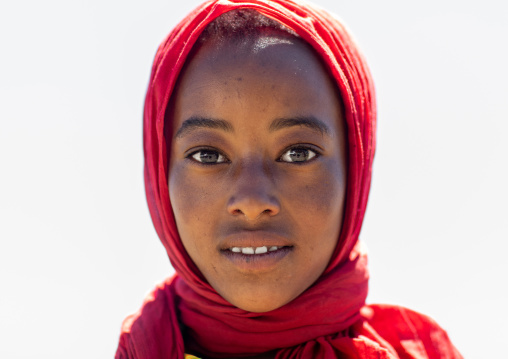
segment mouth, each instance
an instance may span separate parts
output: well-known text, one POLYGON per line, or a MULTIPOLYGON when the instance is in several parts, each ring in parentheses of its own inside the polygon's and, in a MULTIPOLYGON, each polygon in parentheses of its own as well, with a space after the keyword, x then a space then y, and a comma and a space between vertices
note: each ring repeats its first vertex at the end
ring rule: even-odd
POLYGON ((226 249, 234 253, 240 253, 246 255, 260 255, 265 254, 269 252, 274 252, 282 249, 289 246, 263 246, 259 247, 233 247, 226 249))
POLYGON ((293 251, 295 247, 287 238, 276 235, 272 233, 251 231, 243 231, 227 238, 222 245, 219 252, 226 258, 240 271, 248 273, 269 271, 275 268, 293 251))
POLYGON ((267 272, 273 270, 293 251, 294 247, 292 246, 263 246, 259 247, 232 247, 221 251, 221 254, 229 260, 240 272, 249 273, 267 272))

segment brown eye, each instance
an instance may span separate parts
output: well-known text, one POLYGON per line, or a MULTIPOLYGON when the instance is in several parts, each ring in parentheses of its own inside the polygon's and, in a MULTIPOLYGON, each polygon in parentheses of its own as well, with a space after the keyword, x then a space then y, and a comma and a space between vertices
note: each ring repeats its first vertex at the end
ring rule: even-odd
POLYGON ((226 160, 225 156, 214 150, 200 150, 195 152, 190 156, 196 161, 202 163, 211 164, 222 163, 226 162, 226 160))
POLYGON ((280 158, 281 161, 286 162, 304 162, 309 160, 315 157, 316 156, 316 152, 311 150, 307 148, 292 148, 285 152, 280 158))

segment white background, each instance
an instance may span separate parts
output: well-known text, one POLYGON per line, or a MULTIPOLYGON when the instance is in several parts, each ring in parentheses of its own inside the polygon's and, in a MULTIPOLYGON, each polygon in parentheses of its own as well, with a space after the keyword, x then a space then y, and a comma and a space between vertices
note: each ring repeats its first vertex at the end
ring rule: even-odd
MULTIPOLYGON (((0 358, 113 358, 122 319, 140 306, 143 298, 156 282, 173 273, 165 253, 154 231, 144 198, 141 129, 142 105, 153 56, 162 37, 199 1, 84 1, 4 1, 0 9, 0 358)), ((351 28, 369 61, 376 82, 379 106, 378 145, 371 196, 362 236, 369 248, 372 278, 368 301, 401 304, 430 315, 442 325, 466 358, 498 358, 506 356, 507 285, 508 215, 507 122, 508 104, 508 9, 505 1, 430 0, 425 2, 325 0, 317 2, 340 16, 351 28)))

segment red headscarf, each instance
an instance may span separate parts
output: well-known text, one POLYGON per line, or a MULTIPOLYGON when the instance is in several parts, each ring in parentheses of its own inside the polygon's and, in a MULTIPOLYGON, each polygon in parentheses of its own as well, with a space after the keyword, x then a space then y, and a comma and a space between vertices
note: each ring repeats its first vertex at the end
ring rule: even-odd
POLYGON ((459 358, 460 354, 453 348, 444 331, 428 318, 403 308, 391 306, 364 306, 368 288, 367 260, 358 239, 368 199, 375 143, 376 110, 373 84, 366 64, 350 35, 339 21, 322 10, 292 0, 212 0, 203 4, 182 21, 162 43, 156 54, 145 102, 144 119, 145 182, 150 212, 157 232, 167 251, 177 275, 163 283, 148 297, 140 311, 125 320, 116 358, 182 358, 185 350, 213 357, 239 357, 275 351, 278 358, 459 358), (282 307, 267 313, 251 313, 235 307, 223 299, 206 281, 186 252, 179 237, 170 202, 168 187, 167 143, 164 134, 165 111, 176 81, 190 51, 200 34, 209 23, 222 14, 238 8, 251 8, 291 29, 312 46, 326 65, 338 86, 343 102, 348 131, 348 173, 345 217, 335 253, 322 276, 300 296, 282 307), (191 337, 192 341, 184 344, 184 337, 191 337))

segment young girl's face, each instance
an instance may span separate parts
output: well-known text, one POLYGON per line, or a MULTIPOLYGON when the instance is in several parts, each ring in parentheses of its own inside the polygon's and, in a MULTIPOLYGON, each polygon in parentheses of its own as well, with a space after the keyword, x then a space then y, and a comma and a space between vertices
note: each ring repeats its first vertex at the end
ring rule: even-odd
POLYGON ((288 303, 309 287, 324 272, 336 245, 342 222, 346 183, 346 135, 340 100, 335 85, 313 51, 302 40, 283 37, 263 37, 242 48, 230 42, 220 44, 210 41, 201 46, 189 60, 179 79, 168 108, 168 115, 173 124, 169 177, 170 198, 180 237, 187 252, 207 280, 220 295, 235 306, 251 312, 267 312, 288 303))

